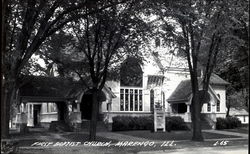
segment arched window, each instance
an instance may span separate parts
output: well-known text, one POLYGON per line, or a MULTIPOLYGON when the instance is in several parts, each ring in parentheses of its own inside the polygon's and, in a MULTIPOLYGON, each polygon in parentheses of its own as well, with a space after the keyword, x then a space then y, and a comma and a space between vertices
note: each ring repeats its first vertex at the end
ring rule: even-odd
POLYGON ((150 91, 150 109, 153 113, 154 109, 154 90, 152 88, 150 91))
POLYGON ((216 111, 219 112, 220 112, 220 94, 217 94, 217 95, 219 99, 218 101, 217 99, 216 107, 216 111))
POLYGON ((140 65, 140 61, 138 59, 131 57, 129 57, 122 63, 120 71, 120 85, 123 86, 142 87, 142 83, 143 73, 140 65))

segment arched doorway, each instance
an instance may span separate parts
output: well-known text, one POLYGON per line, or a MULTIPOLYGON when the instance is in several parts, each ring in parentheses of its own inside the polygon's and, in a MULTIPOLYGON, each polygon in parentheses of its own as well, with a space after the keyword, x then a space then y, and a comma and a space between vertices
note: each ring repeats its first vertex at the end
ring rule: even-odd
MULTIPOLYGON (((80 105, 81 115, 81 119, 91 120, 92 110, 92 96, 93 90, 89 89, 91 90, 86 91, 82 98, 81 104, 80 105)), ((99 113, 101 102, 106 101, 106 96, 104 92, 102 90, 101 93, 99 95, 98 100, 99 104, 98 113, 99 113)))

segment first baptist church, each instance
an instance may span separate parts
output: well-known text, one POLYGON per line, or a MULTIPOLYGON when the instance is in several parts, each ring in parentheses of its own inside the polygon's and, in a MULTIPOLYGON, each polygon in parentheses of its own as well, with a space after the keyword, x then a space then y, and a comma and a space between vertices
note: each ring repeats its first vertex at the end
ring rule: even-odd
MULTIPOLYGON (((99 106, 99 118, 107 123, 112 123, 112 117, 117 116, 148 116, 153 114, 155 105, 163 107, 167 116, 179 116, 183 118, 185 122, 191 122, 190 107, 192 96, 189 71, 185 59, 172 54, 163 54, 164 48, 158 47, 147 56, 143 62, 139 62, 136 58, 128 57, 121 63, 120 72, 121 79, 117 81, 108 80, 103 88, 99 106)), ((80 124, 84 121, 88 121, 91 117, 91 90, 86 89, 77 81, 70 79, 56 77, 30 76, 27 83, 22 86, 19 90, 17 99, 18 109, 16 114, 12 117, 10 127, 20 128, 27 126, 33 127, 38 126, 49 127, 51 122, 63 120, 72 125, 80 124)), ((209 87, 210 102, 203 105, 202 110, 203 115, 212 126, 215 122, 217 117, 226 117, 226 86, 230 84, 215 74, 212 74, 209 87)), ((202 81, 203 72, 201 68, 199 71, 199 86, 202 87, 202 81)))

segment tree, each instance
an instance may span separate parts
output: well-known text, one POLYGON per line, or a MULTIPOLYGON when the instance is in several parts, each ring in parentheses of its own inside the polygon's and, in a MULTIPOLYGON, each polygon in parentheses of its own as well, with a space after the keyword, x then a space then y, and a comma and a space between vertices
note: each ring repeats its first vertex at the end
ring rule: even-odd
MULTIPOLYGON (((88 64, 88 72, 91 78, 92 83, 91 84, 93 94, 92 95, 92 110, 90 130, 90 140, 96 140, 96 128, 98 109, 99 100, 98 99, 102 89, 106 81, 108 72, 112 66, 118 62, 123 60, 125 55, 133 55, 134 57, 139 55, 139 47, 143 42, 145 43, 146 36, 150 33, 149 29, 140 16, 139 12, 139 8, 142 4, 135 1, 129 1, 123 4, 114 6, 99 12, 94 15, 87 16, 86 18, 78 20, 72 24, 73 33, 77 39, 78 47, 78 51, 83 53, 88 64)), ((85 8, 86 14, 92 9, 85 8)))
MULTIPOLYGON (((87 87, 90 87, 93 94, 93 102, 90 135, 90 140, 95 140, 96 134, 96 125, 98 110, 98 104, 100 103, 98 99, 104 85, 107 78, 112 79, 118 79, 119 65, 126 57, 126 55, 141 59, 140 48, 144 43, 144 47, 148 42, 148 36, 151 35, 151 27, 145 23, 141 16, 141 9, 147 7, 143 3, 139 3, 135 1, 126 1, 128 2, 101 11, 95 14, 90 15, 83 19, 73 22, 58 33, 53 36, 57 37, 56 42, 49 42, 49 47, 42 51, 41 54, 50 59, 60 67, 60 75, 68 75, 75 72, 87 87), (64 38, 69 38, 71 33, 73 37, 70 41, 65 42, 64 38), (113 27, 109 27, 112 23, 113 27), (85 81, 93 81, 90 83, 85 81), (55 49, 58 52, 54 53, 55 49), (113 76, 110 74, 116 74, 113 76)), ((85 13, 89 12, 89 8, 86 8, 85 13)))
POLYGON ((193 132, 192 140, 203 141, 203 138, 201 130, 201 111, 203 104, 208 101, 208 88, 211 75, 216 65, 218 53, 222 51, 222 47, 228 40, 232 39, 231 29, 238 25, 230 20, 235 17, 231 10, 234 9, 237 4, 235 0, 229 1, 208 1, 204 0, 200 1, 196 0, 184 1, 155 1, 156 7, 156 12, 162 20, 164 24, 162 29, 166 31, 170 30, 173 31, 171 37, 163 37, 168 41, 174 42, 179 49, 179 54, 186 57, 189 69, 191 79, 192 91, 191 115, 193 132), (202 90, 199 90, 198 77, 198 71, 201 67, 205 67, 202 80, 202 90))
MULTIPOLYGON (((98 109, 98 104, 100 103, 98 99, 105 84, 108 74, 112 67, 123 60, 128 55, 135 57, 139 57, 139 51, 140 46, 144 43, 146 44, 146 37, 150 34, 150 30, 141 17, 139 12, 141 8, 143 3, 132 0, 123 4, 117 5, 101 11, 95 14, 87 16, 84 18, 72 23, 72 34, 76 37, 77 47, 76 51, 83 53, 84 56, 82 60, 87 62, 88 73, 91 79, 92 99, 92 110, 90 130, 90 140, 96 140, 96 129, 98 109)), ((88 14, 93 9, 86 8, 84 13, 88 14)), ((97 5, 96 7, 102 7, 97 5)))
POLYGON ((16 93, 16 89, 18 88, 18 84, 17 80, 21 73, 23 68, 27 63, 30 58, 39 48, 45 40, 68 23, 79 18, 83 18, 89 14, 93 14, 103 9, 105 9, 123 2, 124 1, 118 1, 114 2, 108 1, 81 1, 75 0, 71 1, 63 0, 65 1, 57 0, 48 1, 40 0, 28 0, 20 2, 21 1, 12 0, 14 1, 2 1, 2 3, 6 3, 2 6, 7 9, 4 13, 4 17, 6 17, 1 19, 7 27, 5 31, 7 35, 6 51, 4 48, 3 52, 4 56, 2 66, 2 78, 4 81, 4 85, 2 86, 4 93, 2 94, 3 100, 1 103, 2 118, 1 123, 1 134, 3 138, 7 138, 9 133, 8 123, 9 119, 9 107, 16 93), (88 12, 88 14, 84 14, 81 10, 83 7, 87 7, 91 8, 95 6, 96 3, 102 3, 103 5, 98 8, 88 12))

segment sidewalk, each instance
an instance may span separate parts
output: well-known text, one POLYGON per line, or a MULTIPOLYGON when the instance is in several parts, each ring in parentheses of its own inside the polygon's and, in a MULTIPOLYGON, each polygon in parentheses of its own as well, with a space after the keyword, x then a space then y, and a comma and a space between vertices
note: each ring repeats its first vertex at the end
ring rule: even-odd
POLYGON ((223 130, 202 130, 202 132, 216 133, 217 134, 230 135, 239 136, 239 137, 247 139, 248 138, 248 134, 233 132, 231 132, 223 130))
POLYGON ((226 148, 222 147, 218 148, 215 149, 210 147, 194 148, 187 148, 171 150, 165 151, 166 150, 152 151, 143 151, 137 153, 139 154, 153 154, 151 153, 158 154, 163 154, 167 153, 174 154, 184 154, 182 153, 189 154, 247 154, 248 152, 248 148, 244 146, 242 147, 234 146, 233 146, 226 148))

